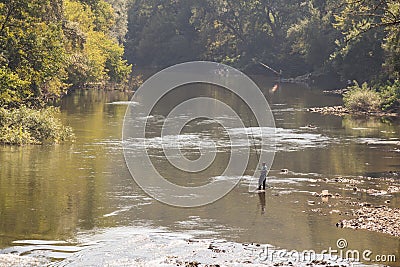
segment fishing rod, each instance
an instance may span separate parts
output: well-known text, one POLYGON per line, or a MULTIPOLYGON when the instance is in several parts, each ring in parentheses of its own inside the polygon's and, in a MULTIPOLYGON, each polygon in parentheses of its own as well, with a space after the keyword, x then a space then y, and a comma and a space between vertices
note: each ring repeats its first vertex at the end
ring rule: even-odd
POLYGON ((254 62, 259 64, 266 68, 267 69, 271 71, 277 75, 280 76, 282 75, 282 71, 278 71, 267 65, 255 59, 253 59, 254 62))
POLYGON ((258 60, 258 64, 259 64, 265 68, 268 69, 277 75, 280 76, 282 75, 282 71, 277 71, 272 68, 269 66, 259 61, 258 60))
POLYGON ((257 171, 259 165, 258 165, 260 161, 260 155, 259 155, 255 140, 253 131, 252 126, 250 123, 250 129, 251 137, 253 145, 257 158, 257 163, 255 172, 256 171, 257 171))
POLYGON ((255 140, 253 130, 250 124, 251 137, 255 152, 257 157, 257 161, 260 162, 260 155, 259 155, 255 140))
POLYGON ((275 74, 279 76, 281 75, 281 71, 279 72, 274 69, 271 67, 261 62, 258 62, 259 64, 275 73, 275 74))
POLYGON ((257 158, 257 163, 258 161, 257 166, 260 161, 260 155, 259 155, 256 143, 254 136, 254 134, 252 126, 252 121, 253 123, 252 117, 250 117, 250 128, 251 138, 253 145, 257 158))

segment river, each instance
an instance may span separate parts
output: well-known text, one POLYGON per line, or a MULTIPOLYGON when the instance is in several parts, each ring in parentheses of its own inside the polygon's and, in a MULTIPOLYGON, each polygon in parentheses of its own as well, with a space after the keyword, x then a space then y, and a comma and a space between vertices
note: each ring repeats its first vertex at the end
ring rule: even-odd
MULTIPOLYGON (((99 233, 121 229, 128 235, 142 228, 161 229, 173 233, 185 233, 202 238, 223 239, 234 242, 246 242, 267 244, 284 249, 301 251, 307 249, 319 251, 336 246, 337 239, 346 238, 350 249, 371 250, 374 254, 395 255, 400 258, 400 239, 376 232, 337 228, 336 223, 343 217, 338 213, 329 211, 333 209, 345 209, 339 205, 334 207, 332 202, 312 204, 318 201, 312 194, 324 190, 382 205, 390 196, 390 207, 400 208, 400 195, 388 196, 377 196, 360 193, 356 194, 352 191, 323 180, 341 177, 369 182, 386 175, 391 171, 400 171, 400 148, 391 141, 399 141, 400 131, 400 121, 395 119, 339 117, 309 113, 307 107, 342 104, 340 96, 324 94, 320 87, 291 84, 284 84, 275 92, 270 92, 274 82, 259 75, 253 78, 266 96, 274 114, 277 131, 277 152, 267 181, 272 187, 262 196, 248 192, 248 175, 229 194, 214 203, 197 208, 178 208, 163 204, 145 194, 133 180, 126 166, 121 143, 123 120, 131 93, 112 91, 88 90, 78 91, 64 98, 61 104, 62 120, 74 129, 76 142, 56 145, 14 147, 0 146, 0 250, 4 253, 42 257, 57 262, 72 256, 80 250, 83 240, 90 241, 92 237, 100 243, 110 241, 114 235, 104 235, 101 240, 94 238, 99 233), (315 208, 323 209, 327 212, 316 212, 315 208)), ((218 176, 219 166, 214 166, 201 177, 195 177, 187 181, 177 177, 175 183, 203 184, 218 176)), ((218 125, 203 122, 193 122, 192 131, 203 132, 218 131, 218 125)), ((157 151, 158 163, 162 168, 162 172, 173 180, 177 175, 175 169, 165 164, 157 151)), ((230 99, 221 92, 221 97, 240 110, 240 103, 230 99)), ((219 142, 219 135, 210 134, 206 138, 215 138, 214 142, 219 142)), ((209 89, 198 86, 198 91, 207 93, 209 89)), ((256 156, 253 151, 250 161, 255 162, 256 156)), ((373 186, 383 186, 377 179, 373 186)), ((222 151, 220 163, 227 152, 222 151)), ((400 266, 400 260, 390 265, 400 266)), ((199 151, 192 151, 194 159, 199 151)), ((185 99, 193 93, 183 94, 185 99)), ((255 168, 254 162, 247 167, 255 168)))

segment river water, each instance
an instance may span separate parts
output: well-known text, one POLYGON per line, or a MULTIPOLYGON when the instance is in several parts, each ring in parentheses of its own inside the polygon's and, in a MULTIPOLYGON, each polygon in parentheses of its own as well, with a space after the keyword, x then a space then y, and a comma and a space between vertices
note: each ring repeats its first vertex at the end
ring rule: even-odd
MULTIPOLYGON (((339 213, 333 212, 330 202, 320 204, 319 208, 328 212, 316 212, 312 203, 317 199, 311 194, 325 190, 380 205, 390 198, 389 207, 400 207, 400 194, 390 196, 354 195, 353 191, 324 181, 340 177, 351 179, 372 181, 400 169, 400 146, 396 145, 400 135, 400 121, 391 119, 339 117, 309 113, 307 107, 342 104, 339 96, 323 94, 322 88, 290 84, 284 84, 274 93, 270 90, 275 83, 262 77, 253 77, 268 100, 274 114, 276 127, 276 155, 267 181, 272 187, 263 195, 248 193, 248 184, 251 177, 247 176, 226 196, 214 203, 197 208, 177 208, 160 203, 144 193, 133 180, 125 164, 121 142, 121 135, 125 111, 132 94, 114 91, 78 91, 63 99, 61 104, 62 120, 74 129, 77 140, 71 144, 16 147, 0 146, 0 248, 5 253, 39 256, 58 261, 69 257, 79 250, 83 236, 86 241, 97 234, 121 228, 128 235, 142 228, 161 229, 171 232, 186 233, 197 237, 223 239, 234 242, 250 242, 266 244, 290 250, 312 249, 318 251, 335 247, 337 239, 346 238, 349 248, 362 251, 368 249, 375 254, 396 255, 400 259, 400 239, 374 232, 336 228, 336 224, 342 217, 339 213), (280 169, 288 169, 286 174, 280 169)), ((218 176, 226 151, 222 149, 215 165, 205 173, 185 179, 173 168, 165 163, 158 143, 154 142, 152 149, 156 165, 160 166, 163 173, 178 184, 195 185, 204 184, 213 179, 230 179, 218 176)), ((180 140, 182 146, 191 146, 194 139, 208 138, 222 143, 218 125, 201 121, 193 121, 187 131, 188 138, 180 140)), ((226 101, 244 114, 249 111, 240 108, 241 103, 214 88, 203 88, 199 84, 195 95, 213 95, 226 101)), ((188 90, 181 88, 181 100, 193 96, 193 86, 188 90)), ((248 174, 255 168, 256 155, 253 150, 248 174)), ((189 159, 198 157, 198 151, 189 149, 186 153, 189 159)), ((164 118, 160 115, 153 117, 155 129, 164 118)), ((110 235, 104 235, 102 241, 111 241, 110 235)), ((377 180, 375 187, 384 186, 377 180)), ((339 205, 334 209, 345 209, 339 205)))

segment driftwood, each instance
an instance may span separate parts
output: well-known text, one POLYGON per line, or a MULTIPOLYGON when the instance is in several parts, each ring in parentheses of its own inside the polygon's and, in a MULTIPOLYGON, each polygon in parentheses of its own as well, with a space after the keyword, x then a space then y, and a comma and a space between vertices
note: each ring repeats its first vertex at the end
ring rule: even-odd
POLYGON ((281 78, 280 80, 281 82, 292 83, 309 83, 311 81, 312 73, 308 73, 294 78, 286 78, 288 79, 281 78))
POLYGON ((254 60, 258 63, 265 68, 269 70, 278 76, 280 82, 291 83, 308 83, 311 81, 312 73, 307 73, 303 75, 295 77, 296 78, 282 78, 282 70, 278 71, 264 63, 254 60))

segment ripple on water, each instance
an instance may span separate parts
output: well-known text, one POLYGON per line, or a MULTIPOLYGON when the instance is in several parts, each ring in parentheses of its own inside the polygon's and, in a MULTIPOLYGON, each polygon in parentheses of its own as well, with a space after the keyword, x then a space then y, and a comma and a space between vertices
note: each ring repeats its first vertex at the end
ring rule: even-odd
POLYGON ((396 138, 383 139, 381 138, 359 138, 355 140, 359 143, 370 145, 393 145, 400 146, 400 139, 396 138))
POLYGON ((140 103, 132 101, 116 101, 114 102, 106 103, 106 105, 129 105, 136 106, 140 105, 140 103))
POLYGON ((182 149, 197 149, 202 148, 207 149, 216 147, 223 150, 233 147, 251 147, 253 141, 259 145, 263 136, 263 145, 268 151, 274 149, 274 143, 276 151, 297 151, 309 148, 317 148, 324 147, 333 142, 333 139, 322 134, 299 129, 270 128, 266 127, 260 128, 253 127, 251 128, 243 128, 227 129, 229 135, 222 135, 215 137, 207 133, 193 133, 174 135, 167 135, 162 137, 140 138, 125 140, 125 145, 127 149, 135 149, 138 147, 143 147, 157 149, 174 148, 178 147, 182 149), (231 140, 235 140, 233 146, 231 140))

